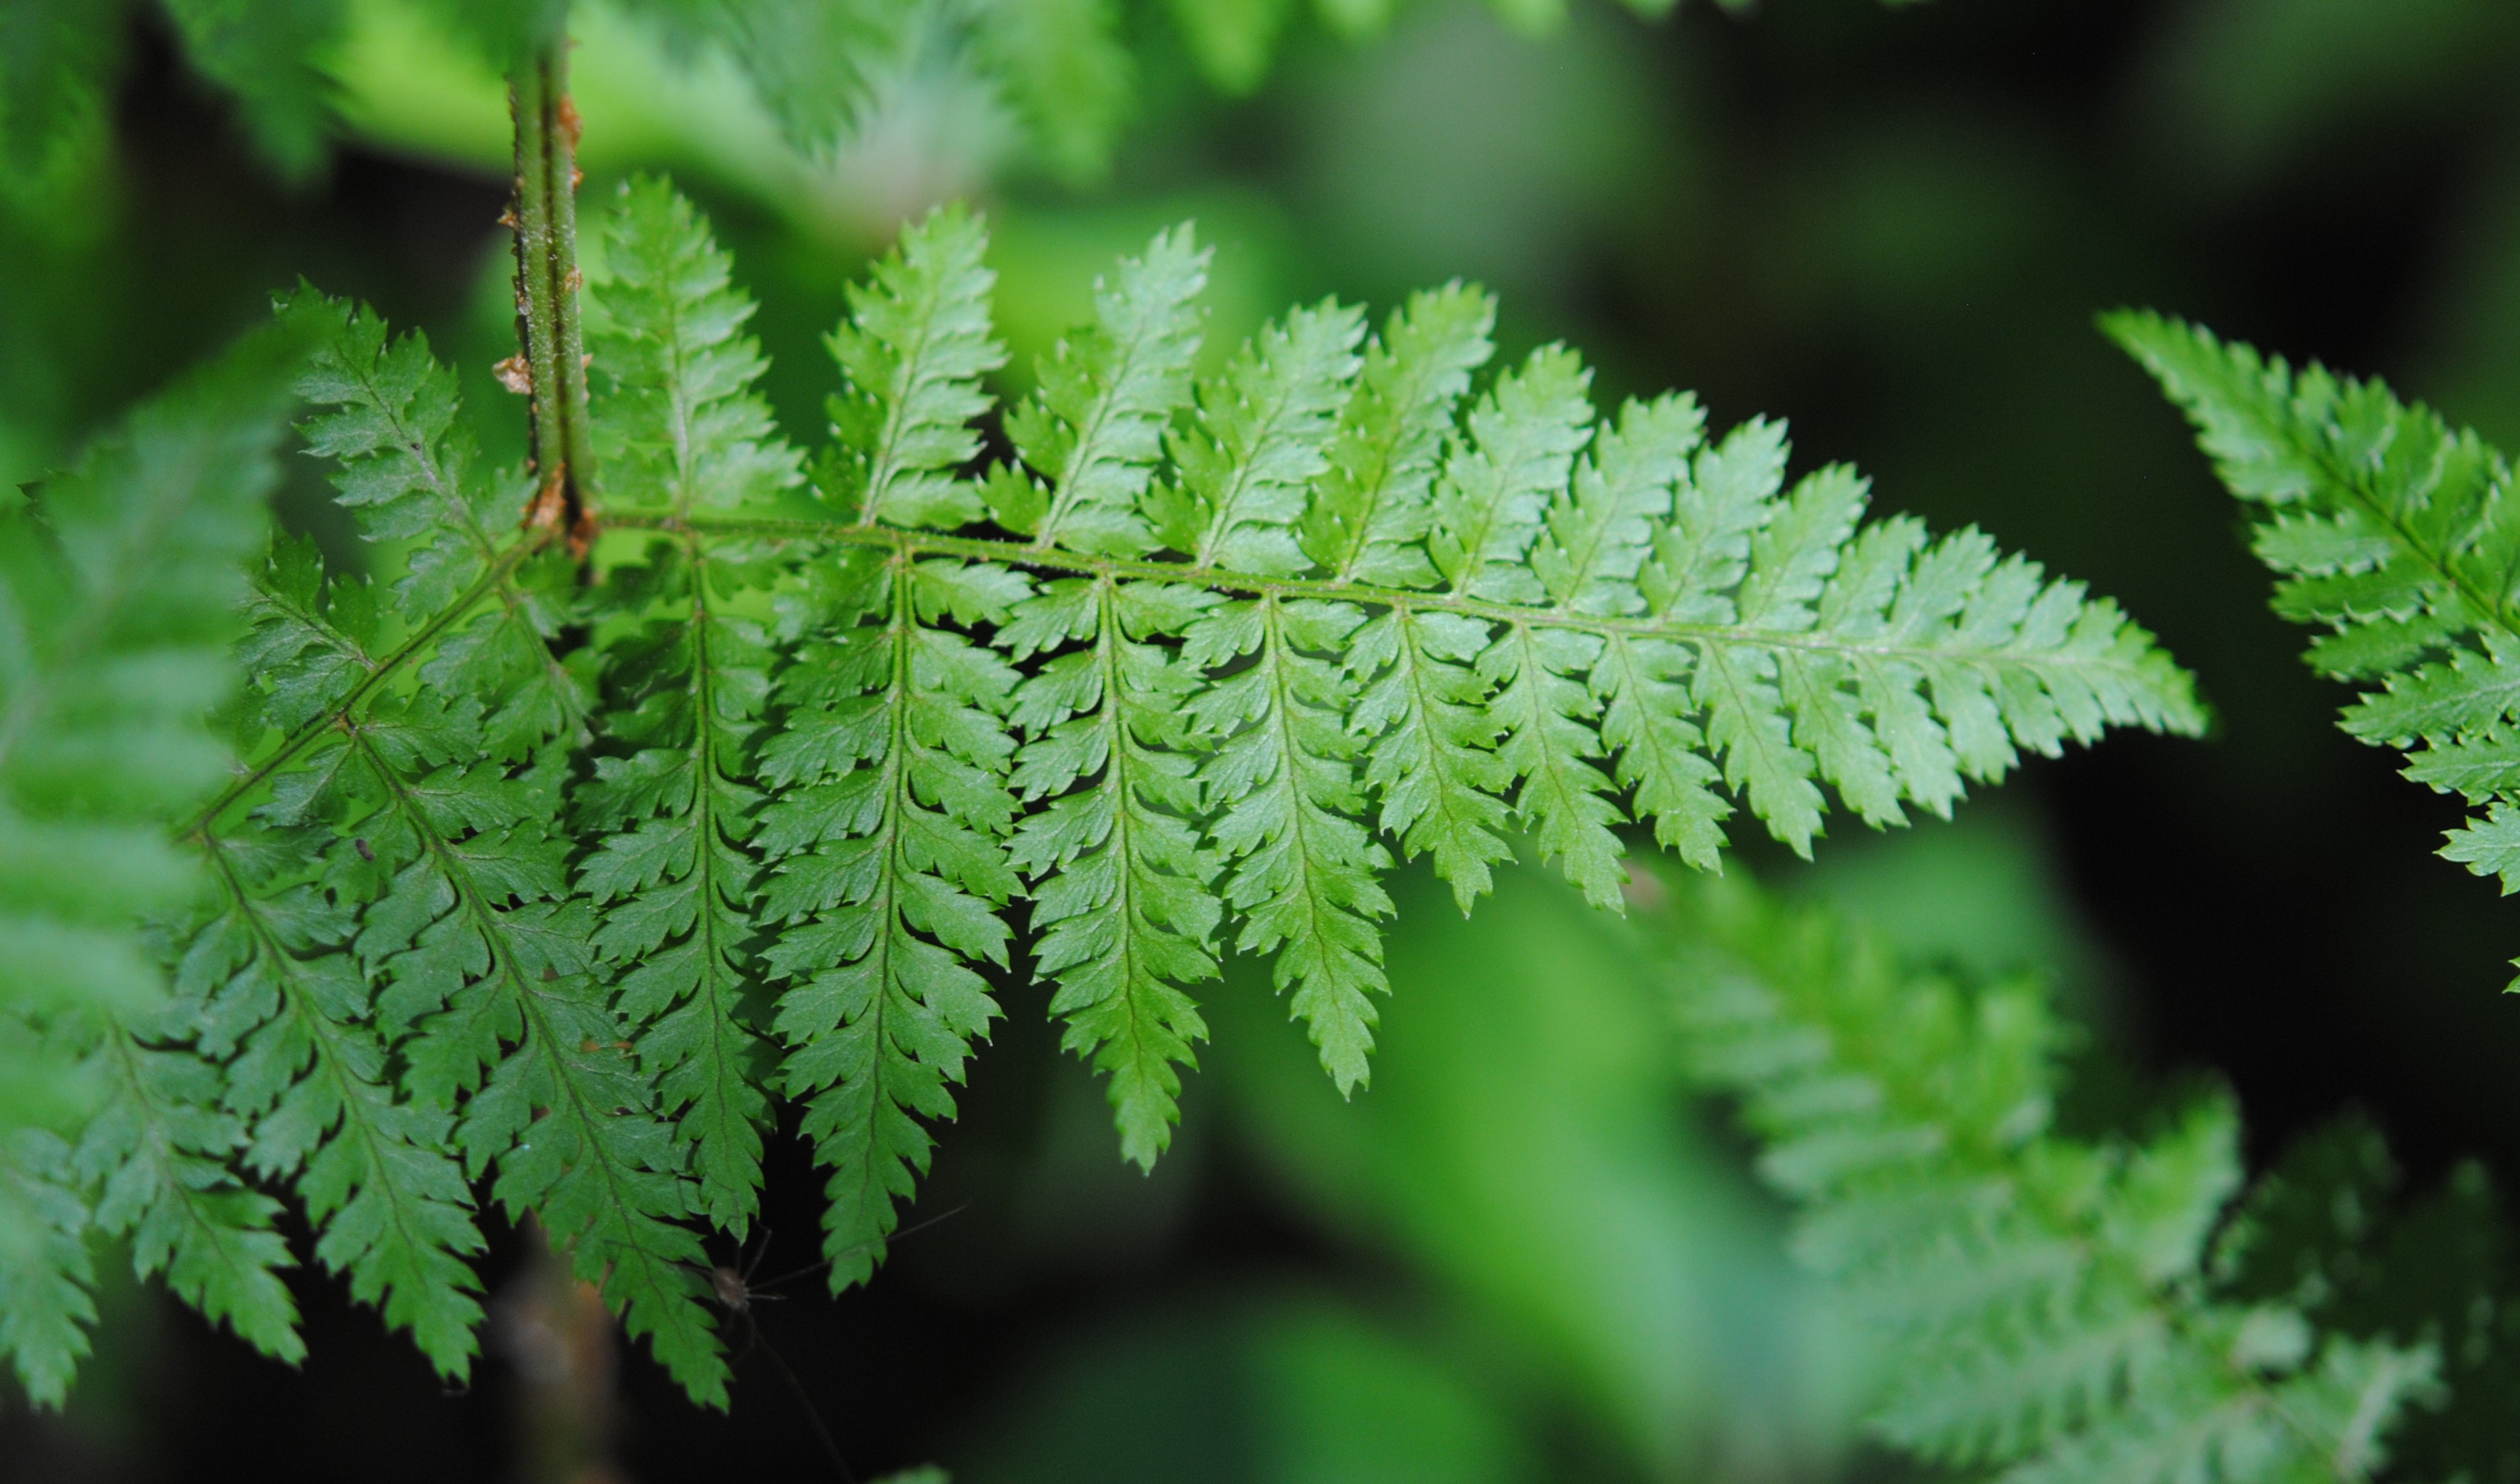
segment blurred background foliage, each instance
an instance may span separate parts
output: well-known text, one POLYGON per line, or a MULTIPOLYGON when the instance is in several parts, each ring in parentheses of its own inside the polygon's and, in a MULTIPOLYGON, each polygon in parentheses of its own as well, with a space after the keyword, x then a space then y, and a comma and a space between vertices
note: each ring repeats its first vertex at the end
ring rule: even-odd
MULTIPOLYGON (((2050 968, 2090 1030, 2074 1116, 2120 1117, 2138 1083, 2213 1073, 2238 1088, 2261 1161, 2340 1107, 2365 1109, 2424 1190, 2464 1153, 2520 1179, 2520 1138, 2506 1107, 2520 1008, 2497 994, 2520 916, 2430 849, 2454 813, 2328 725, 2341 695, 2310 678, 2184 430, 2091 321, 2118 303, 2155 304, 2285 353, 2382 375, 2512 448, 2520 435, 2520 11, 2498 0, 1952 0, 1893 11, 1859 0, 1779 0, 1753 18, 1696 4, 1659 22, 1586 0, 1562 20, 1425 0, 1287 26, 1263 88, 1151 12, 1131 13, 1140 112, 1106 177, 1080 188, 1026 164, 986 95, 946 69, 906 74, 862 138, 831 159, 794 154, 723 59, 678 58, 640 25, 586 3, 574 66, 592 192, 635 168, 665 168, 711 208, 754 293, 786 425, 816 430, 843 287, 901 215, 957 193, 987 203, 1015 371, 1083 311, 1093 269, 1184 214, 1219 247, 1214 329, 1227 341, 1282 302, 1333 292, 1383 307, 1408 287, 1463 275, 1505 292, 1507 349, 1563 337, 1597 361, 1602 396, 1692 386, 1724 424, 1761 412, 1791 418, 1804 462, 1858 461, 1887 507, 1971 523, 2121 600, 2199 674, 2220 725, 2204 744, 2128 736, 2027 773, 1949 825, 1825 842, 1813 869, 1747 848, 1737 869, 1844 903, 1923 958, 2050 968)), ((1122 1167, 1086 1071, 1055 1054, 1037 989, 1018 988, 915 1216, 932 1218, 871 1288, 832 1302, 807 1281, 760 1323, 862 1472, 933 1457, 964 1480, 1485 1481, 1874 1478, 1845 1417, 1867 1364, 1778 1255, 1778 1222, 1722 1123, 1687 1098, 1639 949, 1541 874, 1511 871, 1473 922, 1408 877, 1373 1087, 1343 1105, 1253 973, 1208 994, 1217 1027, 1173 1154, 1148 1179, 1122 1167)), ((513 346, 501 211, 506 126, 498 81, 393 0, 364 0, 331 68, 343 134, 307 174, 277 173, 145 19, 134 22, 109 107, 0 206, 0 481, 35 478, 120 405, 237 332, 298 273, 428 331, 522 447, 522 413, 488 369, 513 346)), ((453 1396, 328 1282, 300 1275, 314 1359, 299 1372, 258 1360, 150 1292, 109 1287, 99 1357, 64 1417, 0 1413, 0 1477, 35 1480, 480 1479, 514 1470, 510 1371, 453 1396)), ((620 1449, 635 1479, 815 1476, 829 1467, 766 1353, 747 1357, 731 1416, 695 1414, 638 1363, 624 1367, 620 1449)), ((773 1155, 770 1273, 811 1254, 816 1183, 798 1147, 773 1155)), ((339 547, 317 482, 301 475, 286 517, 339 547)))

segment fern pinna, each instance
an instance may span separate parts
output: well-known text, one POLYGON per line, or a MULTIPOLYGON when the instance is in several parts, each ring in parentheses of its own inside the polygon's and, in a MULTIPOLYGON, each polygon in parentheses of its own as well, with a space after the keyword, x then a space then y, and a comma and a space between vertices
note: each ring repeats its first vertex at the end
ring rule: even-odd
MULTIPOLYGON (((1106 1074, 1124 1153, 1149 1165, 1165 1147, 1202 1024, 1193 991, 1229 950, 1263 955, 1342 1091, 1367 1081, 1393 859, 1426 855, 1467 908, 1524 832, 1597 903, 1619 904, 1630 822, 1711 868, 1736 805, 1807 853, 1832 790, 1864 820, 1886 825, 2110 724, 2196 730, 2187 679, 2114 608, 1970 531, 1936 540, 1909 517, 1865 523, 1866 485, 1840 467, 1788 482, 1782 427, 1761 421, 1710 437, 1694 401, 1669 395, 1598 419, 1580 360, 1550 345, 1492 375, 1494 305, 1461 285, 1415 295, 1377 329, 1335 301, 1295 310, 1201 370, 1204 253, 1188 226, 1165 231, 1099 284, 1093 319, 1042 359, 1035 390, 999 420, 1011 457, 983 459, 998 343, 981 223, 955 206, 921 221, 850 294, 827 448, 810 458, 772 425, 730 265, 692 207, 659 182, 633 183, 609 211, 606 280, 591 286, 592 447, 567 473, 591 514, 572 525, 528 472, 482 469, 447 370, 364 311, 300 290, 282 318, 310 340, 305 439, 394 573, 385 583, 324 575, 307 546, 282 540, 253 587, 244 770, 189 832, 213 868, 217 901, 174 945, 203 1077, 174 1088, 208 1169, 293 1186, 318 1233, 314 1251, 453 1376, 470 1367, 478 1318, 476 1181, 512 1220, 536 1219, 696 1398, 723 1400, 727 1367, 705 1306, 701 1233, 746 1230, 777 1102, 791 1099, 828 1176, 834 1284, 868 1274, 1008 987, 1043 977, 1070 1048, 1106 1074)), ((276 1240, 234 1248, 264 1307, 221 1310, 266 1348, 291 1345, 276 1240)))
POLYGON ((2512 730, 2520 709, 2520 508, 2507 460, 2469 429, 2453 429, 2429 408, 2402 403, 2380 382, 2340 379, 2317 364, 2302 370, 2177 321, 2133 312, 2110 317, 2105 326, 2191 417, 2201 445, 2233 494, 2262 509, 2253 550, 2280 578, 2274 608, 2288 619, 2325 627, 2306 655, 2315 670, 2365 689, 2340 719, 2349 735, 2407 753, 2407 776, 2439 791, 2457 793, 2480 813, 2450 834, 2441 854, 2481 876, 2498 876, 2505 892, 2520 888, 2520 743, 2512 730))
MULTIPOLYGON (((2339 1179, 2317 1158, 2298 1158, 2243 1197, 2236 1113, 2226 1097, 2198 1100, 2145 1140, 2070 1138, 2052 1127, 2061 1028, 2035 979, 1969 987, 1902 968, 1881 944, 1816 911, 1778 908, 1735 879, 1673 878, 1659 908, 1686 1054, 1705 1086, 1739 1096, 1765 1180, 1798 1204, 1795 1255, 1828 1281, 1880 1359, 1867 1423, 1876 1439, 1925 1462, 2011 1484, 2287 1484, 2377 1478, 2402 1440, 2426 1478, 2480 1464, 2489 1454, 2461 1442, 2508 1433, 2510 1342, 2493 1331, 2505 1278, 2498 1258, 2443 1269, 2441 1232, 2417 1232, 2415 1243, 2382 1241, 2386 1184, 2339 1179), (2457 1399, 2444 1410, 2442 1344, 2452 1338, 2457 1399), (2302 1231, 2322 1213, 2352 1226, 2339 1234, 2302 1231)), ((2492 1202, 2473 1191, 2452 1215, 2452 1231, 2493 1233, 2492 1202)))

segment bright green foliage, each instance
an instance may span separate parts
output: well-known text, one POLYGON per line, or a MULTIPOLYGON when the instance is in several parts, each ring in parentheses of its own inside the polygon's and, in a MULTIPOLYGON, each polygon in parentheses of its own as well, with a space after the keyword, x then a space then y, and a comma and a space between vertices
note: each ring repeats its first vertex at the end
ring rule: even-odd
POLYGON ((1160 453, 1169 415, 1187 399, 1202 318, 1194 300, 1205 287, 1208 257, 1187 224, 1158 235, 1142 257, 1124 259, 1111 279, 1096 284, 1096 322, 1061 339, 1040 367, 1040 389, 1005 417, 1006 431, 1022 461, 1041 475, 1040 482, 1014 468, 1001 467, 986 485, 989 510, 1002 527, 1033 537, 1042 549, 1058 545, 1117 556, 1151 544, 1139 505, 1160 453))
POLYGON ((938 623, 946 617, 1001 623, 1025 584, 1006 569, 894 559, 842 565, 828 603, 790 609, 799 625, 832 611, 871 616, 799 650, 782 692, 791 709, 786 731, 764 750, 763 778, 782 797, 766 811, 763 849, 783 859, 765 893, 764 918, 788 924, 765 956, 777 976, 789 980, 776 1027, 791 1050, 780 1079, 789 1095, 808 1100, 804 1130, 831 1172, 826 1241, 836 1284, 864 1280, 932 1147, 917 1117, 948 1118, 971 1042, 999 1012, 979 966, 1006 967, 1010 935, 997 911, 1020 889, 1002 843, 1014 812, 1003 780, 1014 746, 1000 717, 1017 677, 997 655, 938 623))
POLYGON ((285 342, 268 335, 144 407, 26 504, 0 514, 0 1350, 35 1400, 58 1404, 86 1346, 89 1227, 130 1237, 136 1266, 254 1343, 295 1357, 294 1307, 273 1271, 290 1261, 271 1220, 277 1204, 239 1182, 228 1161, 247 1140, 211 1066, 179 1044, 184 1017, 135 928, 138 916, 182 911, 202 884, 198 867, 165 836, 164 822, 216 786, 228 759, 203 720, 237 677, 229 652, 248 555, 260 540, 285 411, 285 342))
MULTIPOLYGON (((756 1208, 767 1100, 758 1084, 768 1053, 744 1013, 755 862, 745 847, 760 795, 748 785, 749 750, 769 696, 771 652, 759 624, 728 607, 747 584, 742 551, 690 543, 651 542, 648 567, 615 566, 595 595, 595 614, 630 620, 599 637, 613 683, 600 725, 605 750, 577 803, 583 824, 611 833, 581 864, 579 887, 603 913, 594 943, 605 960, 623 967, 616 1008, 635 1026, 642 1070, 656 1081, 665 1112, 678 1115, 705 1215, 740 1237, 756 1208)), ((612 497, 688 516, 698 508, 742 508, 801 482, 800 456, 776 436, 766 405, 751 387, 766 363, 739 332, 753 306, 729 287, 729 264, 685 202, 657 181, 625 184, 620 208, 609 220, 608 316, 592 342, 609 392, 599 404, 596 428, 612 497)))
MULTIPOLYGON (((1467 904, 1519 816, 1598 901, 1617 901, 1627 799, 1712 864, 1726 778, 1793 844, 1817 832, 1825 782, 1885 824, 1910 800, 1947 809, 1960 784, 2113 721, 2193 728, 2185 683, 2114 609, 1966 534, 1932 545, 1907 520, 1857 531, 1863 485, 1840 470, 1784 489, 1781 431, 1758 423, 1706 449, 1693 403, 1667 397, 1596 431, 1581 363, 1560 347, 1538 352, 1461 414, 1494 310, 1459 286, 1415 298, 1370 345, 1354 310, 1300 308, 1192 383, 1205 258, 1185 228, 1164 233, 1100 286, 1095 318, 1044 358, 1038 392, 1005 418, 1017 459, 966 481, 979 372, 995 362, 975 226, 947 212, 911 231, 832 341, 846 378, 820 487, 829 515, 690 516, 702 537, 817 540, 863 553, 779 601, 796 660, 782 672, 763 782, 783 795, 764 815, 787 1039, 849 1036, 846 1057, 790 1056, 835 1175, 834 1251, 878 1236, 927 1146, 907 1115, 933 1112, 993 1011, 973 971, 1006 951, 989 907, 1022 890, 1070 1046, 1109 1073, 1127 1153, 1150 1161, 1168 1138, 1181 1065, 1205 1026, 1185 987, 1212 974, 1230 913, 1235 946, 1268 954, 1342 1086, 1363 1082, 1380 972, 1377 822, 1409 852, 1430 851, 1467 904), (980 503, 1016 540, 960 535, 980 503)), ((683 517, 613 506, 615 520, 673 528, 683 517)))
MULTIPOLYGON (((721 1395, 724 1366, 700 1301, 698 1239, 680 1221, 697 1199, 653 1085, 633 1060, 595 945, 595 914, 570 879, 571 836, 558 829, 570 753, 586 737, 587 685, 551 648, 571 601, 568 569, 515 524, 526 481, 476 472, 449 375, 415 337, 391 342, 374 319, 302 292, 285 311, 319 338, 301 395, 332 410, 305 426, 310 452, 334 461, 341 500, 361 515, 369 537, 415 542, 386 617, 355 584, 319 589, 303 556, 275 559, 258 614, 266 725, 282 737, 204 832, 285 865, 233 874, 237 918, 330 908, 356 921, 355 931, 277 933, 258 947, 265 978, 305 980, 307 1013, 395 1049, 405 1111, 342 1119, 329 1139, 361 1142, 357 1174, 327 1177, 319 1154, 306 1179, 377 1180, 376 1204, 407 1208, 375 1245, 343 1235, 355 1290, 391 1289, 440 1369, 460 1373, 472 1349, 470 1281, 396 1284, 406 1273, 445 1274, 475 1246, 463 1183, 437 1173, 453 1158, 473 1178, 496 1169, 492 1192, 518 1218, 531 1211, 697 1395, 721 1395), (323 984, 341 976, 374 992, 326 994, 323 984), (429 1169, 425 1181, 389 1182, 389 1169, 429 1169)), ((283 1078, 305 1071, 302 1059, 251 1063, 283 1078)), ((250 1096, 292 1106, 278 1086, 240 1084, 250 1096)), ((355 1199, 331 1221, 327 1241, 360 1216, 355 1199)))
MULTIPOLYGON (((1373 336, 1362 311, 1330 302, 1295 309, 1197 376, 1206 252, 1176 227, 1102 281, 1092 319, 1043 357, 1036 394, 1002 418, 1012 459, 977 469, 998 344, 980 223, 950 207, 908 229, 833 333, 832 440, 810 465, 773 426, 733 268, 691 206, 657 182, 633 182, 608 212, 605 278, 590 287, 593 545, 576 560, 525 472, 481 471, 448 372, 369 315, 301 290, 283 316, 312 341, 305 443, 392 566, 376 584, 328 578, 303 543, 274 546, 249 600, 248 769, 196 824, 219 890, 174 943, 187 1035, 121 1047, 117 1111, 89 1125, 85 1165, 36 1132, 7 1147, 22 1225, 67 1253, 92 1178, 114 1174, 95 1220, 140 1226, 143 1254, 270 1350, 290 1349, 267 1201, 229 1172, 293 1185, 325 1263, 456 1376, 477 1343, 475 1183, 516 1221, 532 1216, 698 1399, 725 1396, 700 1234, 751 1223, 777 1098, 793 1098, 830 1185, 825 1247, 843 1285, 878 1262, 1007 981, 1028 960, 1073 1050, 1106 1075, 1126 1156, 1157 1158, 1205 1020, 1192 992, 1231 950, 1264 955, 1343 1091, 1368 1079, 1393 854, 1430 854, 1466 907, 1520 828, 1598 902, 1622 901, 1624 826, 1646 823, 1711 867, 1731 796, 1799 849, 1818 832, 1826 786, 1877 824, 2110 723, 2194 729, 2186 679, 2115 610, 1969 533, 1931 543, 1912 520, 1862 525, 1863 483, 1839 469, 1787 484, 1781 429, 1756 423, 1709 443, 1693 401, 1669 396, 1598 420, 1575 354, 1549 346, 1481 386, 1494 305, 1461 285, 1415 296, 1373 336), (159 1211, 207 1210, 266 1288, 233 1297, 197 1277, 159 1211)), ((10 1324, 73 1334, 78 1312, 11 1305, 10 1324)))
POLYGON ((2200 443, 2235 495, 2260 509, 2253 549, 2279 577, 2274 608, 2289 619, 2325 627, 2306 654, 2314 669, 2364 691, 2340 719, 2349 735, 2408 753, 2407 776, 2439 791, 2456 791, 2480 812, 2450 835, 2442 854, 2520 890, 2520 511, 2506 459, 2467 429, 2452 429, 2428 407, 2402 404, 2379 382, 2340 379, 2315 364, 2301 372, 2191 326, 2144 314, 2121 314, 2107 321, 2109 332, 2146 366, 2196 424, 2200 443))
POLYGON ((1883 1359, 1868 1421, 1878 1439, 1926 1462, 2021 1484, 2366 1480, 2387 1463, 2389 1434, 2410 1403, 2429 1402, 2442 1357, 2413 1327, 2390 1338, 2325 1329, 2293 1293, 2219 1291, 2214 1278, 2238 1259, 2225 1213, 2241 1185, 2236 1119, 2227 1099, 2205 1099, 2143 1141, 2068 1139, 2050 1129, 2059 1030, 2035 983, 1969 988, 1901 971, 1882 948, 1818 914, 1778 911, 1733 882, 1673 878, 1668 909, 1675 998, 1692 1069, 1711 1087, 1733 1093, 1761 1145, 1760 1173, 1798 1205, 1796 1255, 1831 1282, 1883 1359))
POLYGON ((988 408, 977 379, 1004 366, 1007 353, 991 334, 988 299, 996 275, 981 263, 986 239, 978 219, 956 203, 905 231, 897 251, 876 264, 871 284, 850 289, 852 315, 827 341, 846 383, 832 399, 832 463, 820 482, 825 498, 856 513, 857 523, 956 524, 977 520, 984 513, 967 483, 951 475, 978 455, 980 444, 970 421, 988 408))

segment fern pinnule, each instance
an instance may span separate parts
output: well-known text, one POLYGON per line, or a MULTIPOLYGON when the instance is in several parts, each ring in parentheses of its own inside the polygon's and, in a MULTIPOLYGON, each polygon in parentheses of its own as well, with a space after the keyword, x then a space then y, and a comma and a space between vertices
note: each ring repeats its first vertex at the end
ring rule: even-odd
POLYGON ((829 1174, 825 1246, 834 1288, 863 1280, 877 1264, 933 1144, 919 1119, 950 1118, 971 1044, 1000 1012, 981 969, 1008 966, 1011 935, 999 913, 1021 889, 1003 843, 1016 807, 1004 779, 1015 746, 1001 716, 1016 675, 996 653, 936 623, 944 616, 1002 623, 1026 587, 1009 570, 891 558, 854 569, 859 587, 836 594, 842 613, 864 614, 824 642, 802 646, 782 686, 789 722, 763 750, 762 777, 781 796, 764 811, 761 847, 780 862, 765 886, 762 917, 785 927, 763 959, 772 977, 786 980, 775 1028, 790 1050, 779 1075, 784 1091, 806 1102, 804 1131, 829 1174))
POLYGON ((1182 985, 1216 975, 1214 933, 1224 915, 1213 885, 1220 865, 1195 827, 1201 791, 1196 763, 1203 740, 1191 702, 1203 687, 1200 671, 1155 637, 1183 632, 1218 604, 1216 594, 1180 583, 1060 578, 1015 607, 1005 633, 1018 660, 1058 643, 1083 644, 1042 664, 1017 690, 1013 720, 1033 736, 1018 753, 1012 783, 1026 801, 1047 800, 1014 830, 1011 858, 1030 878, 1037 967, 1059 985, 1050 1009, 1069 1021, 1062 1045, 1108 1074, 1125 1156, 1149 1167, 1168 1142, 1180 1084, 1173 1064, 1192 1061, 1191 1044, 1205 1036, 1205 1023, 1182 985))
POLYGON ((1325 449, 1333 428, 1333 416, 1360 363, 1353 353, 1365 331, 1359 311, 1331 302, 1296 310, 1264 330, 1197 389, 1195 418, 1186 427, 1177 426, 1169 444, 1179 480, 1152 487, 1146 502, 1157 538, 1195 566, 1289 576, 1309 564, 1293 537, 1292 523, 1302 513, 1308 488, 1327 469, 1325 449))
POLYGON ((1325 1065, 1344 1096, 1365 1083, 1377 1012, 1371 997, 1387 992, 1377 922, 1395 910, 1376 877, 1391 858, 1359 819, 1365 802, 1355 762, 1364 744, 1342 720, 1356 709, 1356 681, 1333 660, 1365 617, 1354 605, 1272 596, 1227 603, 1194 622, 1187 632, 1183 658, 1210 671, 1254 654, 1254 664, 1211 684, 1192 703, 1203 732, 1221 739, 1200 772, 1212 841, 1229 868, 1222 896, 1243 921, 1234 946, 1242 952, 1275 953, 1273 982, 1307 1025, 1325 1065))
POLYGON ((203 841, 224 900, 182 956, 177 988, 198 1006, 199 1052, 225 1066, 225 1104, 249 1123, 244 1162, 266 1179, 293 1179, 300 1200, 319 1233, 314 1253, 331 1270, 348 1275, 355 1299, 381 1307, 389 1326, 405 1328, 442 1375, 462 1380, 476 1350, 480 1283, 469 1264, 486 1245, 472 1218, 471 1191, 452 1148, 448 1111, 399 1095, 375 1019, 369 981, 345 948, 355 920, 318 881, 292 880, 329 848, 355 855, 355 849, 301 826, 203 841))

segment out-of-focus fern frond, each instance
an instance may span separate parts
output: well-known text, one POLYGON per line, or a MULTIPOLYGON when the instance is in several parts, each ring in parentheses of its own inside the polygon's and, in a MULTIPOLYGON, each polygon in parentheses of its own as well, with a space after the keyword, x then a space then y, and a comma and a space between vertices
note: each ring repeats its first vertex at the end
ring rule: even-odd
MULTIPOLYGON (((1796 1254, 1834 1284, 1883 1360, 1868 1424, 1879 1439, 1923 1461, 2019 1484, 2351 1481, 2376 1477, 2409 1408, 2434 1401, 2442 1336, 2420 1326, 2333 1327, 2312 1294, 2217 1286, 2237 1241, 2226 1214, 2241 1186, 2236 1117, 2227 1099, 2204 1100, 2144 1141, 2066 1139, 2051 1128, 2058 1031, 2038 985, 2016 982, 1971 988, 1901 969, 1885 949, 1818 912, 1778 909, 1738 880, 1669 877, 1659 917, 1673 955, 1672 986, 1691 1068, 1707 1086, 1734 1095, 1761 1145, 1760 1173, 1798 1205, 1796 1254)), ((2351 1192, 2329 1184, 2310 1198, 2351 1201, 2351 1192)))
POLYGON ((0 1350, 35 1400, 58 1403, 86 1345, 89 1228, 129 1236, 136 1266, 270 1354, 298 1356, 294 1306, 274 1272, 290 1260, 272 1222, 277 1203, 238 1182, 227 1163, 246 1141, 212 1066, 188 1047, 187 1019, 138 930, 139 919, 187 911, 203 884, 198 865, 173 842, 174 826, 225 776, 229 758, 207 724, 239 675, 232 652, 248 555, 262 538, 284 419, 290 338, 267 333, 145 406, 23 507, 0 515, 0 1350))

